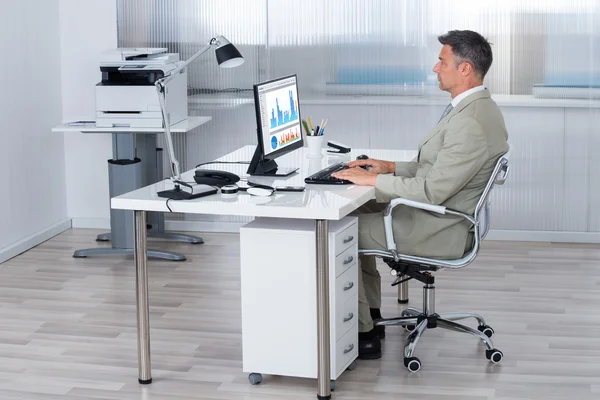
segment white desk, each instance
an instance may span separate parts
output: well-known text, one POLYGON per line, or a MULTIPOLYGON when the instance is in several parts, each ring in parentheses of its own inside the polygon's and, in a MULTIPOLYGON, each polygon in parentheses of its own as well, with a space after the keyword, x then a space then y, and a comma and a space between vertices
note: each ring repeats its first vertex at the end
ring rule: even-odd
MULTIPOLYGON (((269 197, 254 197, 247 194, 240 194, 233 198, 224 198, 219 194, 187 201, 169 201, 169 206, 174 212, 202 214, 307 219, 315 221, 317 278, 318 397, 322 399, 330 397, 330 361, 329 286, 328 221, 341 219, 374 197, 375 188, 352 185, 306 185, 306 191, 299 193, 276 193, 269 197)), ((173 187, 170 182, 164 181, 112 198, 111 203, 112 209, 134 210, 137 314, 139 383, 148 384, 152 382, 150 351, 146 233, 145 211, 168 212, 165 199, 157 196, 156 192, 173 187)), ((358 154, 367 154, 372 157, 400 161, 413 159, 417 151, 356 150, 346 155, 327 155, 321 159, 306 159, 307 149, 302 148, 276 160, 280 166, 299 166, 299 172, 287 178, 251 177, 252 182, 270 184, 304 185, 304 177, 332 163, 354 160, 358 154)), ((247 146, 218 159, 224 161, 249 161, 254 153, 254 146, 247 146)), ((227 170, 244 176, 248 165, 225 164, 211 164, 206 168, 227 170)), ((183 173, 182 179, 187 182, 193 181, 194 170, 183 173)))
MULTIPOLYGON (((113 143, 113 159, 109 161, 109 184, 111 197, 121 194, 158 181, 162 179, 162 155, 157 148, 156 135, 164 132, 164 128, 138 128, 118 127, 106 128, 96 127, 95 122, 81 124, 62 124, 52 129, 53 132, 111 133, 113 143), (130 170, 129 166, 133 166, 137 157, 140 176, 120 173, 130 170), (119 169, 119 173, 111 173, 113 168, 119 169), (122 161, 126 163, 118 166, 122 161)), ((130 224, 131 212, 116 210, 111 210, 111 232, 98 235, 96 241, 111 241, 111 248, 99 248, 79 249, 74 252, 73 257, 80 258, 97 255, 112 254, 132 254, 134 245, 133 230, 130 224)), ((202 239, 195 236, 170 233, 164 232, 164 214, 153 213, 148 216, 149 236, 160 238, 178 240, 195 244, 202 243, 202 239)), ((171 131, 175 133, 185 133, 211 120, 211 117, 203 117, 191 116, 185 120, 171 126, 171 131)), ((178 253, 160 250, 150 250, 148 254, 154 257, 177 261, 185 260, 185 255, 178 253)))

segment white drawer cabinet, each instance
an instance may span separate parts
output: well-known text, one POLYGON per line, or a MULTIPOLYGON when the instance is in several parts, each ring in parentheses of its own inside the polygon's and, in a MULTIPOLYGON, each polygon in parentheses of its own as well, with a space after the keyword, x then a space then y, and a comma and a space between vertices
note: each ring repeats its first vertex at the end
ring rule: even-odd
MULTIPOLYGON (((244 372, 312 378, 317 378, 316 252, 315 221, 305 220, 259 218, 240 228, 240 232, 243 368, 244 372)), ((358 226, 356 217, 346 217, 340 221, 329 221, 329 271, 331 379, 335 380, 358 357, 358 226)))

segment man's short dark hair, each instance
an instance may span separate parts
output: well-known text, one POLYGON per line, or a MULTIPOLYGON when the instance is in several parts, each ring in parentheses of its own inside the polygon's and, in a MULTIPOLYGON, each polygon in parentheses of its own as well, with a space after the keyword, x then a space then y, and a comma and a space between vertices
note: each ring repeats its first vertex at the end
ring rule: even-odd
POLYGON ((477 74, 483 79, 491 66, 493 59, 492 52, 490 44, 483 36, 476 32, 468 30, 453 30, 438 37, 439 42, 443 45, 449 45, 457 61, 456 67, 462 62, 468 61, 473 67, 477 74))

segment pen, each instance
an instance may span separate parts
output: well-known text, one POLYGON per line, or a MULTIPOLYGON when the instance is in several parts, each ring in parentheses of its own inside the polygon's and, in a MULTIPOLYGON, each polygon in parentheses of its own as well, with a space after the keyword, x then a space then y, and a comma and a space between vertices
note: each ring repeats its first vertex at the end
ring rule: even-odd
POLYGON ((315 135, 317 135, 318 137, 319 133, 319 126, 317 125, 315 129, 315 135))
POLYGON ((303 125, 305 130, 306 130, 306 134, 309 136, 311 135, 311 131, 309 129, 307 122, 304 120, 302 120, 303 125))

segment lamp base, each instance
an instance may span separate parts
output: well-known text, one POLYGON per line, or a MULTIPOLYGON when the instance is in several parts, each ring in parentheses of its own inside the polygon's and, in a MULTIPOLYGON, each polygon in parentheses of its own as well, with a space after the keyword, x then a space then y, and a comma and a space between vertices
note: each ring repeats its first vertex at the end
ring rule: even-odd
POLYGON ((158 192, 157 195, 162 198, 165 198, 175 200, 189 200, 198 198, 214 194, 215 194, 219 191, 217 189, 210 187, 202 188, 202 190, 196 193, 192 193, 182 190, 178 185, 173 189, 158 192))

